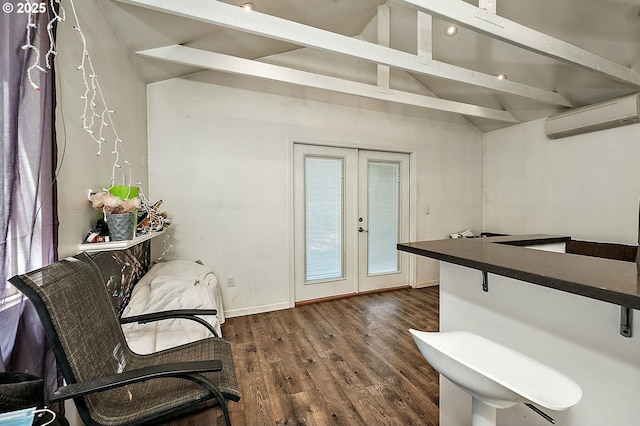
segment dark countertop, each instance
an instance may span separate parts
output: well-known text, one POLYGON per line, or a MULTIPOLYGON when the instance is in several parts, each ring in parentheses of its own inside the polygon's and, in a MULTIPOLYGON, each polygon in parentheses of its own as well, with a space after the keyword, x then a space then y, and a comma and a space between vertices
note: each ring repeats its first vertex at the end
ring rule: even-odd
POLYGON ((569 241, 571 237, 548 235, 526 235, 520 236, 454 239, 401 243, 396 246, 399 250, 512 278, 567 292, 640 310, 640 289, 635 262, 628 262, 585 256, 530 249, 521 246, 564 242, 569 241))

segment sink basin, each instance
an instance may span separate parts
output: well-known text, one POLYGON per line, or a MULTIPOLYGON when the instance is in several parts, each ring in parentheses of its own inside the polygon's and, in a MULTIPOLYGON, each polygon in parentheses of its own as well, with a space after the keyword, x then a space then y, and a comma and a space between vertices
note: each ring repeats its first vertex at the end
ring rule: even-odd
POLYGON ((552 368, 514 350, 472 333, 463 331, 439 332, 427 332, 409 329, 423 356, 438 372, 464 390, 474 398, 491 407, 503 409, 521 403, 533 403, 554 410, 564 410, 576 404, 582 398, 582 391, 579 385, 563 374, 552 368))

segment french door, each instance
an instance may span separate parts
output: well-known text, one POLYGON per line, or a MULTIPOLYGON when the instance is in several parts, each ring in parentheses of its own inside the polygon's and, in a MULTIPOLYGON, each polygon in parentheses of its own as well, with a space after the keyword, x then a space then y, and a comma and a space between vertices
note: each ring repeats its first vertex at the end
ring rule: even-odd
POLYGON ((295 300, 301 301, 399 286, 408 285, 408 255, 395 250, 398 241, 407 241, 409 234, 409 154, 294 144, 295 300))

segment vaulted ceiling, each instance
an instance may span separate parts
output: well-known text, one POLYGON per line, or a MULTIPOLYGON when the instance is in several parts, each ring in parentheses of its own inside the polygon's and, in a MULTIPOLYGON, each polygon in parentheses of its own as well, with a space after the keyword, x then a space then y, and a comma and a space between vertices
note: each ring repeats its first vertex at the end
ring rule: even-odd
POLYGON ((640 91, 640 0, 375 0, 252 0, 257 9, 249 13, 240 7, 244 0, 110 0, 100 3, 107 17, 130 53, 144 80, 151 82, 188 75, 205 69, 283 84, 310 87, 320 92, 338 93, 409 106, 417 112, 433 109, 459 113, 484 132, 546 116, 573 107, 580 107, 640 91), (445 35, 445 28, 453 22, 458 26, 458 33, 452 37, 445 35), (416 84, 412 86, 400 82, 409 78, 416 84), (506 74, 507 80, 497 79, 498 74, 506 74))

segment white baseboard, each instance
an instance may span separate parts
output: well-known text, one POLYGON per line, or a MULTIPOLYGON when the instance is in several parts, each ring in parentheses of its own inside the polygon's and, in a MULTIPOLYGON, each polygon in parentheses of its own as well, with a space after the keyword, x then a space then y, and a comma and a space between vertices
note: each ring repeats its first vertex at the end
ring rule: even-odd
POLYGON ((289 309, 290 307, 288 302, 280 302, 282 303, 270 304, 238 309, 225 310, 224 312, 225 318, 230 318, 243 316, 255 314, 260 313, 269 312, 278 310, 289 309))
MULTIPOLYGON (((245 308, 226 310, 224 312, 225 318, 230 318, 243 316, 261 313, 287 309, 291 308, 290 307, 288 302, 282 302, 280 303, 256 306, 245 308)), ((428 287, 435 286, 439 285, 439 280, 432 280, 430 281, 425 281, 417 282, 415 288, 423 288, 428 287)))
POLYGON ((435 286, 439 285, 439 280, 432 280, 428 281, 425 281, 417 282, 415 288, 422 288, 435 286))

